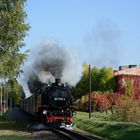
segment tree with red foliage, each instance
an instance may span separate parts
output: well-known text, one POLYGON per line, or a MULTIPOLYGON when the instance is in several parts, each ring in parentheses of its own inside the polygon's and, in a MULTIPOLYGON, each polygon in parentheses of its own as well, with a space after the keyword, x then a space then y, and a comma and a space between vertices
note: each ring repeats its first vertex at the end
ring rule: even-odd
POLYGON ((101 92, 93 92, 92 95, 92 102, 94 107, 93 111, 102 111, 100 112, 106 111, 106 113, 109 106, 109 102, 107 97, 106 94, 102 94, 101 92))
MULTIPOLYGON (((114 106, 119 104, 121 101, 121 94, 117 93, 108 93, 96 92, 92 92, 91 95, 91 105, 92 103, 91 109, 92 113, 93 111, 97 111, 104 112, 105 110, 106 114, 109 109, 112 113, 113 115, 113 108, 114 106)), ((89 100, 88 96, 89 96, 88 94, 84 96, 83 95, 79 102, 79 106, 78 104, 80 110, 84 111, 88 111, 89 109, 89 100)))

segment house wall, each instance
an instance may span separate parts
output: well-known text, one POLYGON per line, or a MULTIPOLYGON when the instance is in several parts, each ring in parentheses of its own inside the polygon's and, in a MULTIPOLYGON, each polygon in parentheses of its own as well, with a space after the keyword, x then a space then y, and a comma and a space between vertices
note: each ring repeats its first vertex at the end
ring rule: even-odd
POLYGON ((122 94, 123 95, 127 94, 126 93, 127 80, 130 80, 131 82, 131 87, 130 87, 132 90, 132 97, 136 99, 140 99, 140 76, 138 75, 128 75, 123 74, 119 75, 116 75, 115 78, 115 84, 116 82, 115 88, 116 92, 118 92, 122 94))

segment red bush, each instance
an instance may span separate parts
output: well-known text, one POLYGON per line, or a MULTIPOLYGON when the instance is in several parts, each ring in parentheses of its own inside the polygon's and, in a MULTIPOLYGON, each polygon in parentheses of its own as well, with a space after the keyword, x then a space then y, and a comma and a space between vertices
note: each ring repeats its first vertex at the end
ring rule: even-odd
MULTIPOLYGON (((91 95, 91 110, 94 111, 102 111, 100 112, 106 111, 111 109, 111 110, 113 114, 112 106, 113 106, 120 103, 121 97, 122 96, 118 93, 108 93, 96 92, 92 92, 91 95)), ((78 101, 80 102, 77 102, 78 109, 84 111, 89 111, 89 94, 88 94, 84 96, 82 96, 82 98, 78 101)))
POLYGON ((109 101, 106 95, 98 92, 93 92, 92 95, 91 99, 92 101, 93 107, 93 111, 103 111, 107 110, 107 109, 109 106, 109 101))

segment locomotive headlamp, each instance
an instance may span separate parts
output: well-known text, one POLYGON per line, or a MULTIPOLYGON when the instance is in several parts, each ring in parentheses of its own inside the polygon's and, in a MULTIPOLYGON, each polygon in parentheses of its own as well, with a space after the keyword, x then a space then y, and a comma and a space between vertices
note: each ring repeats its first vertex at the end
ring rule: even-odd
POLYGON ((43 114, 46 115, 47 114, 47 110, 43 110, 43 114))

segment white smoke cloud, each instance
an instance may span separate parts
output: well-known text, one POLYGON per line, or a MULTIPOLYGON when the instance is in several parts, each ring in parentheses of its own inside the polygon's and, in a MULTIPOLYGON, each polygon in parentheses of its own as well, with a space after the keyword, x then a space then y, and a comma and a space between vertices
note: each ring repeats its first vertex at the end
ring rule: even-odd
POLYGON ((117 25, 114 24, 111 20, 105 19, 104 20, 98 21, 96 25, 94 26, 93 30, 89 32, 89 33, 86 37, 84 41, 85 41, 84 53, 86 57, 87 62, 93 65, 94 66, 102 67, 105 66, 109 66, 118 67, 119 63, 119 59, 121 55, 120 56, 120 51, 119 51, 121 46, 120 44, 121 34, 120 30, 117 25))
POLYGON ((29 79, 29 77, 33 74, 32 63, 28 60, 30 60, 30 57, 29 57, 27 62, 25 62, 25 64, 21 66, 21 68, 23 71, 24 72, 20 75, 21 76, 17 78, 18 81, 21 85, 24 91, 25 95, 26 99, 27 98, 32 95, 29 90, 27 83, 29 79))
POLYGON ((82 66, 82 62, 77 53, 74 49, 70 48, 67 48, 57 42, 58 41, 52 40, 47 40, 47 42, 43 44, 40 45, 32 50, 31 49, 31 54, 28 60, 27 64, 25 64, 23 69, 24 73, 20 78, 19 82, 23 85, 23 89, 25 89, 26 90, 25 92, 26 96, 29 96, 27 90, 27 80, 28 81, 30 76, 35 72, 43 83, 47 83, 49 81, 54 82, 54 79, 57 78, 61 78, 62 82, 67 83, 70 85, 74 86, 80 80, 82 73, 83 69, 82 66))

